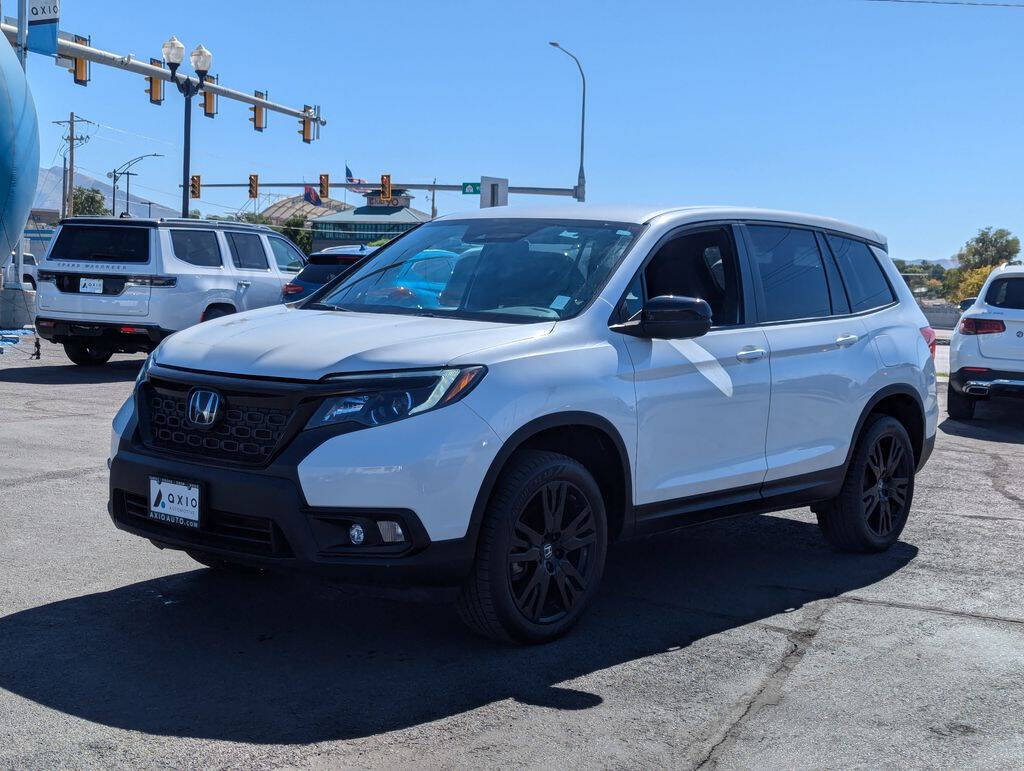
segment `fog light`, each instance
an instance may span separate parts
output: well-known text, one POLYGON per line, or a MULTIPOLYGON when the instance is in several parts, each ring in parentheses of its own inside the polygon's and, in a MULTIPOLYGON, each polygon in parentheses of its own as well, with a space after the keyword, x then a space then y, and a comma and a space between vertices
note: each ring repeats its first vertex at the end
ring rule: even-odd
POLYGON ((356 545, 360 545, 364 542, 365 534, 363 527, 359 524, 353 524, 349 530, 349 534, 352 544, 356 545))
POLYGON ((383 542, 388 543, 400 543, 405 541, 403 530, 398 522, 392 521, 378 521, 378 526, 383 542))

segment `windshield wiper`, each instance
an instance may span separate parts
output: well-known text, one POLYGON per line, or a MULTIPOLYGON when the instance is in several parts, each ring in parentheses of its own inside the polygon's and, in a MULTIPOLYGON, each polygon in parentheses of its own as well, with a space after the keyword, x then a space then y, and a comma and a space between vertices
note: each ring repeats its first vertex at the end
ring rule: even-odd
POLYGON ((317 302, 302 306, 302 309, 310 309, 319 310, 338 311, 347 312, 347 309, 341 307, 320 302, 317 302))

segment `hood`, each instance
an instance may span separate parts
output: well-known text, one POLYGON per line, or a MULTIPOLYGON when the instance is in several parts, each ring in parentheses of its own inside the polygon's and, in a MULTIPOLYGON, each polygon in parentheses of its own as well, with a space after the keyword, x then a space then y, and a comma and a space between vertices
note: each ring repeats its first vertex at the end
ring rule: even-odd
POLYGON ((315 380, 330 374, 440 366, 458 357, 548 334, 555 324, 551 322, 520 324, 387 314, 306 310, 279 305, 201 323, 168 337, 159 348, 158 361, 163 364, 218 373, 315 380))

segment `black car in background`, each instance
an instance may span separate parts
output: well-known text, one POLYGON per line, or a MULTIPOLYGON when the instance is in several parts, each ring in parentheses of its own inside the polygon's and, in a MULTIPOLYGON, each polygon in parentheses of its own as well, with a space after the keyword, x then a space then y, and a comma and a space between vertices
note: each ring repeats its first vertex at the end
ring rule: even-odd
POLYGON ((282 290, 282 302, 289 303, 303 299, 339 275, 345 272, 365 257, 373 253, 376 249, 362 245, 331 247, 309 255, 307 264, 282 290))

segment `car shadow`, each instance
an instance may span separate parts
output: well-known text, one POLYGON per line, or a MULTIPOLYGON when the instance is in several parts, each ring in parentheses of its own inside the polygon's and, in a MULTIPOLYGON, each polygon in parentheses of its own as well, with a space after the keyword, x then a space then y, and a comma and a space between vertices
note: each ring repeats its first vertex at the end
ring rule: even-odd
POLYGON ((579 625, 564 638, 544 646, 518 648, 494 644, 465 631, 450 605, 371 600, 304 579, 232 576, 199 569, 35 607, 0 618, 0 687, 43 705, 97 723, 151 734, 257 743, 306 743, 367 736, 432 721, 508 698, 561 710, 583 710, 603 703, 600 695, 557 685, 577 677, 674 648, 882 580, 916 558, 917 548, 902 542, 880 555, 842 555, 827 549, 816 526, 780 517, 745 517, 613 547, 600 594, 579 625))
POLYGON ((965 422, 948 417, 939 424, 939 430, 946 434, 967 438, 1000 443, 1010 443, 1019 444, 1024 443, 1024 412, 1020 408, 1021 403, 1019 399, 995 398, 976 402, 974 418, 965 422))
POLYGON ((87 385, 130 381, 135 379, 144 360, 143 358, 112 360, 104 365, 95 367, 77 366, 70 363, 63 365, 42 364, 0 368, 0 382, 42 385, 87 385))

